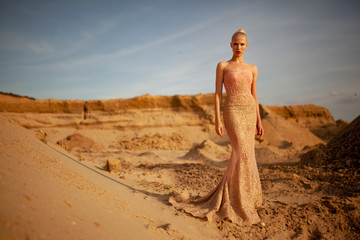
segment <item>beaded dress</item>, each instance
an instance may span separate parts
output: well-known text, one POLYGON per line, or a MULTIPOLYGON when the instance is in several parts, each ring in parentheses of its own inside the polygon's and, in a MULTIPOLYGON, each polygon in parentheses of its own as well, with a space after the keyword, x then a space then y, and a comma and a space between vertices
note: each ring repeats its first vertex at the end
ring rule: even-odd
POLYGON ((232 147, 231 155, 226 169, 221 181, 205 196, 195 199, 188 199, 184 194, 169 198, 169 202, 177 209, 181 209, 197 217, 206 218, 211 222, 222 221, 220 220, 227 219, 239 225, 249 225, 259 223, 260 219, 257 213, 256 208, 260 207, 262 203, 262 194, 259 175, 255 157, 254 145, 256 130, 256 102, 251 93, 251 88, 253 77, 251 70, 229 70, 224 75, 224 83, 227 94, 223 111, 224 124, 232 147))

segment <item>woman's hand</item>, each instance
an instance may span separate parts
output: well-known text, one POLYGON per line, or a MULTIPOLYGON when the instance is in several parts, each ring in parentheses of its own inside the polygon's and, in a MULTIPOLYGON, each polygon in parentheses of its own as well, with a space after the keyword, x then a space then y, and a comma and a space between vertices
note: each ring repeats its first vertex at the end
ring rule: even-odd
POLYGON ((260 121, 259 123, 258 121, 257 126, 257 132, 256 137, 261 138, 263 136, 264 132, 264 130, 260 121))
POLYGON ((215 126, 215 130, 217 134, 221 137, 223 137, 224 129, 223 131, 223 126, 221 122, 216 122, 215 126))

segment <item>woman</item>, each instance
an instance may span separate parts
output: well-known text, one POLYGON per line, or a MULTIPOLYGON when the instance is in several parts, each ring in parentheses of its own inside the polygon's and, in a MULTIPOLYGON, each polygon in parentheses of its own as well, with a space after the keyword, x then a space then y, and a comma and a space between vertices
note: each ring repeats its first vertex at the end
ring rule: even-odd
POLYGON ((244 30, 240 29, 233 34, 231 43, 230 43, 233 53, 232 59, 225 62, 221 62, 217 65, 216 76, 215 109, 215 129, 218 135, 223 136, 223 126, 221 122, 220 111, 220 107, 222 100, 222 87, 224 83, 227 94, 223 112, 224 123, 232 146, 232 151, 227 168, 221 181, 210 193, 203 197, 196 199, 187 199, 183 196, 178 196, 170 198, 169 202, 178 209, 183 209, 187 212, 195 216, 205 218, 212 222, 219 221, 227 219, 240 225, 249 225, 259 223, 260 219, 256 210, 262 203, 262 195, 259 175, 255 159, 254 142, 255 135, 261 137, 263 132, 256 93, 257 67, 244 62, 243 55, 248 45, 247 40, 247 36, 244 30))

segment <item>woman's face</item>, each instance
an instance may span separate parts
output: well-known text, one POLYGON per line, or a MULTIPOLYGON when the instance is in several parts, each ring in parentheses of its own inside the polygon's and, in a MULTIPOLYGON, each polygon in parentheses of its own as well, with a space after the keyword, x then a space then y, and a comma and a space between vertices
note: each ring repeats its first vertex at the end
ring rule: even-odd
POLYGON ((233 51, 233 54, 236 56, 241 56, 244 52, 246 49, 248 44, 247 43, 247 37, 244 35, 239 35, 235 37, 234 37, 230 45, 233 51))

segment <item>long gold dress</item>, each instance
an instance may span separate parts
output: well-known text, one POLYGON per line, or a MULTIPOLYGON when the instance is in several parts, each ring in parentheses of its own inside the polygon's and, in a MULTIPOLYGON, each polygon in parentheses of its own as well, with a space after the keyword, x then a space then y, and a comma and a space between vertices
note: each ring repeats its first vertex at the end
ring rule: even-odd
POLYGON ((253 76, 251 70, 232 70, 226 72, 224 76, 224 83, 227 94, 223 112, 224 124, 230 140, 232 151, 227 168, 219 184, 205 196, 197 199, 188 199, 184 195, 180 195, 170 198, 169 201, 176 209, 182 209, 196 217, 206 218, 211 222, 220 221, 224 219, 228 219, 239 225, 249 225, 258 223, 260 220, 256 210, 262 203, 262 194, 258 169, 256 164, 254 146, 254 140, 256 132, 256 102, 251 93, 251 85, 253 80, 253 76))

